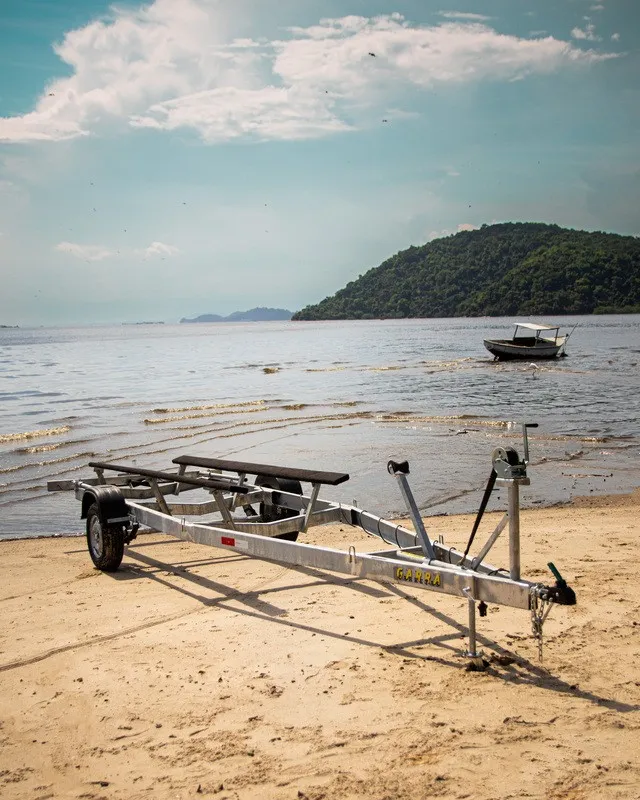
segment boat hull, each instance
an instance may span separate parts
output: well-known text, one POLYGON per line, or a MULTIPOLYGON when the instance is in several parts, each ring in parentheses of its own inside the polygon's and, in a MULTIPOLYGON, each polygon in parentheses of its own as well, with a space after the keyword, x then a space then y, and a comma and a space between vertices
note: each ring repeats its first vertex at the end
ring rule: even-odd
POLYGON ((517 344, 510 340, 484 340, 484 345, 489 352, 496 358, 502 360, 527 360, 550 359, 557 357, 562 347, 563 343, 543 342, 538 341, 537 343, 529 345, 525 344, 517 344))

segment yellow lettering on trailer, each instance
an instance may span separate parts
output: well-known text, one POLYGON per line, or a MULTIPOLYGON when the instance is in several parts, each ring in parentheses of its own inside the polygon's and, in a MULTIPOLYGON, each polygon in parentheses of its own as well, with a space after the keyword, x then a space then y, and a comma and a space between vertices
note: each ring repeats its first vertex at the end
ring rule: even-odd
POLYGON ((394 575, 396 580, 417 583, 427 586, 440 587, 442 580, 440 573, 424 572, 419 569, 399 566, 395 568, 394 575))

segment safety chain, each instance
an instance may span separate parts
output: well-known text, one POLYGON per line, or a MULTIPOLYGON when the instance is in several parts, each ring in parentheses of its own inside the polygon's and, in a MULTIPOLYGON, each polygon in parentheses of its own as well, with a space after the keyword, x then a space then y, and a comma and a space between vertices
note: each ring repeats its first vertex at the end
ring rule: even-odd
POLYGON ((541 664, 543 660, 543 626, 550 611, 553 604, 549 601, 540 597, 536 586, 532 586, 530 590, 530 603, 531 613, 532 633, 538 644, 538 657, 541 664))

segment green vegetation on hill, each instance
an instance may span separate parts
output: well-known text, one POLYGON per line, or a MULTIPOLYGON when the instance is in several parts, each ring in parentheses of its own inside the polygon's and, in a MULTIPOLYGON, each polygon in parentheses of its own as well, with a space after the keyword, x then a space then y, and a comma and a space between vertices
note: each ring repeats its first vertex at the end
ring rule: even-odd
POLYGON ((390 318, 615 313, 640 313, 640 238, 607 233, 578 231, 541 223, 503 223, 463 232, 402 251, 348 284, 336 294, 293 314, 293 320, 354 319, 390 318))

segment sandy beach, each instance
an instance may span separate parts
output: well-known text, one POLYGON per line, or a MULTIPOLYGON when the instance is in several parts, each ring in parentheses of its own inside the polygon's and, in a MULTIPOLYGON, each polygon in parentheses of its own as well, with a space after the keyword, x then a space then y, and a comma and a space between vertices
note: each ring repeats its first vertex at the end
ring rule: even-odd
MULTIPOLYGON (((585 798, 635 798, 640 796, 640 592, 636 559, 640 490, 632 495, 579 499, 570 506, 521 512, 523 578, 553 582, 545 564, 552 559, 576 591, 578 605, 554 608, 545 626, 544 661, 540 663, 528 612, 493 606, 478 624, 479 641, 490 668, 479 674, 464 670, 466 601, 421 590, 338 577, 311 569, 295 570, 151 534, 141 536, 128 548, 120 571, 107 575, 93 569, 83 537, 0 541, 0 797, 12 798, 187 798, 303 800, 367 798, 374 800, 444 798, 581 800, 585 798)), ((376 550, 380 543, 347 525, 313 529, 303 541, 376 550)), ((467 540, 472 517, 427 517, 429 532, 458 547, 467 540)), ((490 531, 498 518, 490 514, 481 530, 490 531)), ((490 559, 504 565, 504 548, 490 559)))

